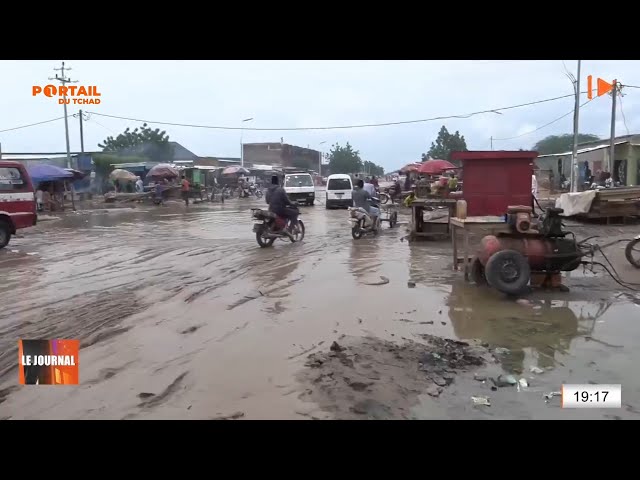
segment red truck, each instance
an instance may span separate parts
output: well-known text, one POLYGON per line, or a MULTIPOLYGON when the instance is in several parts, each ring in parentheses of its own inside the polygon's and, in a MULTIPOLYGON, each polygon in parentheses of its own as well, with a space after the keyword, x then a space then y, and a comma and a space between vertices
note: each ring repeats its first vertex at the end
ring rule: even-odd
POLYGON ((11 236, 15 234, 17 230, 29 227, 35 226, 37 221, 37 215, 34 186, 24 165, 17 162, 0 160, 0 249, 4 248, 9 243, 11 236))

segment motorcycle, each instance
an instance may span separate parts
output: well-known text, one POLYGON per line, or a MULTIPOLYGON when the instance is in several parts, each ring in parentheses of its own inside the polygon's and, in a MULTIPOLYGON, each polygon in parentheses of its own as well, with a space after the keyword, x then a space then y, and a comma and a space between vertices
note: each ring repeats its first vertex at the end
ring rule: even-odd
POLYGON ((249 187, 249 194, 254 196, 257 198, 262 198, 263 194, 262 189, 261 189, 257 186, 255 184, 251 184, 249 187))
POLYGON ((305 234, 305 227, 303 222, 298 218, 297 225, 290 225, 290 221, 278 216, 270 211, 257 208, 251 209, 254 222, 253 231, 256 235, 256 241, 261 248, 271 247, 276 239, 288 240, 294 243, 302 241, 305 234), (286 227, 289 227, 288 231, 286 227))
POLYGON ((640 268, 640 235, 638 235, 626 246, 625 251, 625 255, 627 260, 636 268, 640 268), (633 256, 635 251, 636 257, 633 256))
POLYGON ((357 207, 348 207, 349 217, 349 221, 351 225, 351 229, 352 237, 356 240, 367 234, 371 234, 376 235, 380 229, 380 217, 376 218, 375 223, 371 216, 363 208, 357 207))

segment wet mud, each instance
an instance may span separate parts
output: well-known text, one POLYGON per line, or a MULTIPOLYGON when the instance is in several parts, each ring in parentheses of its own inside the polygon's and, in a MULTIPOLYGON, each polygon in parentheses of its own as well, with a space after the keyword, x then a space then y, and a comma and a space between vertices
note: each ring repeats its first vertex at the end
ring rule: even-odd
MULTIPOLYGON (((452 271, 450 242, 403 242, 408 215, 401 213, 399 226, 378 236, 352 240, 344 210, 327 210, 321 205, 301 209, 308 234, 300 245, 277 241, 272 248, 259 249, 251 230, 250 208, 259 202, 235 199, 224 204, 150 206, 79 212, 56 216, 20 233, 0 255, 0 418, 157 419, 471 418, 640 418, 640 382, 633 367, 640 359, 640 298, 637 292, 621 287, 600 271, 574 271, 565 277, 571 292, 535 293, 511 300, 489 289, 463 282, 461 273, 452 271), (17 342, 18 338, 80 338, 80 385, 76 387, 17 387, 17 342), (556 398, 546 402, 545 393, 558 390, 563 383, 622 383, 624 408, 617 410, 562 410, 556 398), (431 365, 425 356, 435 352, 443 358, 462 359, 460 364, 431 365), (493 384, 500 375, 524 379, 527 386, 493 384), (471 397, 487 397, 491 406, 475 404, 471 397), (334 342, 345 351, 330 350, 334 342)), ((609 239, 634 235, 639 227, 575 227, 571 228, 580 238, 596 233, 609 239)), ((606 251, 622 278, 640 284, 640 271, 625 263, 622 244, 606 251)))

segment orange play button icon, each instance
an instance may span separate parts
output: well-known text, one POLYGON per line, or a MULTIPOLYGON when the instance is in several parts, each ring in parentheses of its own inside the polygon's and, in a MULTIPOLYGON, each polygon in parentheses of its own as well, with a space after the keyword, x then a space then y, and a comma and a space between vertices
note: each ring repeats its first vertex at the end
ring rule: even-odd
MULTIPOLYGON (((614 80, 610 83, 597 77, 597 97, 602 96, 612 91, 616 83, 616 80, 614 80)), ((590 101, 593 97, 593 92, 592 77, 590 74, 587 78, 588 84, 588 98, 590 101)))

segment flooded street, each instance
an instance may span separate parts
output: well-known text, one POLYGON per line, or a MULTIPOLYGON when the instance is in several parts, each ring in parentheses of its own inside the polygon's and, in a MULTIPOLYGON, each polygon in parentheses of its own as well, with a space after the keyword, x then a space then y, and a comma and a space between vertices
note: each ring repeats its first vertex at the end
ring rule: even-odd
MULTIPOLYGON (((249 209, 265 201, 231 200, 224 204, 151 206, 72 213, 24 232, 0 253, 0 294, 4 300, 0 321, 0 419, 179 419, 476 418, 517 419, 640 418, 640 380, 635 369, 640 359, 640 295, 620 287, 605 274, 573 272, 566 281, 572 292, 535 294, 520 303, 463 281, 462 274, 452 272, 450 242, 402 243, 408 216, 401 214, 399 226, 374 238, 352 239, 344 210, 327 210, 321 205, 300 208, 307 232, 302 244, 277 241, 273 248, 261 249, 256 243, 249 209), (80 386, 17 387, 17 340, 21 338, 80 338, 80 386), (486 360, 466 363, 437 395, 426 393, 430 385, 419 371, 420 349, 433 336, 464 340, 486 360), (545 402, 543 394, 560 390, 562 383, 622 383, 622 410, 561 410, 558 397, 545 402), (503 387, 493 390, 487 378, 508 373, 527 380, 527 388, 503 387), (470 396, 490 396, 491 406, 474 406, 470 396), (337 341, 333 364, 318 356, 326 355, 337 341), (309 365, 310 355, 320 363, 309 365)), ((623 260, 622 244, 608 251, 623 279, 640 283, 640 274, 623 260)), ((621 233, 635 232, 638 227, 614 228, 621 233)))

